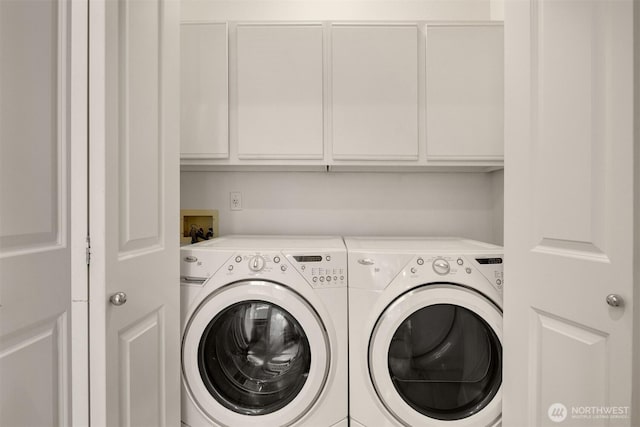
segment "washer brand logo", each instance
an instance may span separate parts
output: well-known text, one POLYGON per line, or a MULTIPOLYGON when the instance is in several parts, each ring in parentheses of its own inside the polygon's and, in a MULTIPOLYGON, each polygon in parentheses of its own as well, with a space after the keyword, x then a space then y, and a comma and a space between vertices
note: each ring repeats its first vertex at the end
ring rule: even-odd
POLYGON ((562 422, 567 418, 568 412, 566 406, 560 403, 555 403, 549 406, 548 412, 548 416, 550 420, 556 423, 562 422))

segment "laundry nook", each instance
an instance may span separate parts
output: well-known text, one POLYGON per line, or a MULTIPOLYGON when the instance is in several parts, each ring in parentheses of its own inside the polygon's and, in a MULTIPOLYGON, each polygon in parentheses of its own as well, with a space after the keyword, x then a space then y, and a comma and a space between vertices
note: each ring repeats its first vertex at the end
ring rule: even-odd
POLYGON ((640 427, 640 3, 630 0, 1 0, 0 5, 0 427, 460 427, 640 427))

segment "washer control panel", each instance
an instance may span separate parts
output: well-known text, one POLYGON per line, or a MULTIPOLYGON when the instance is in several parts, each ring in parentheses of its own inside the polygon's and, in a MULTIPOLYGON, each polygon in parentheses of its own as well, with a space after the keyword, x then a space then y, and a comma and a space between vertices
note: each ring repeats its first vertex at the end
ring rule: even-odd
POLYGON ((228 274, 247 274, 251 276, 256 275, 263 275, 279 271, 279 267, 281 258, 279 253, 259 252, 255 252, 251 253, 239 253, 233 256, 227 263, 228 274))
POLYGON ((319 253, 289 254, 278 252, 255 252, 251 253, 238 253, 229 258, 224 268, 227 276, 243 276, 271 278, 275 280, 287 280, 282 277, 291 274, 301 274, 313 288, 346 287, 347 283, 347 266, 346 253, 319 253))
POLYGON ((316 253, 286 254, 287 259, 306 280, 315 288, 344 287, 347 285, 347 261, 345 253, 327 253, 316 253))

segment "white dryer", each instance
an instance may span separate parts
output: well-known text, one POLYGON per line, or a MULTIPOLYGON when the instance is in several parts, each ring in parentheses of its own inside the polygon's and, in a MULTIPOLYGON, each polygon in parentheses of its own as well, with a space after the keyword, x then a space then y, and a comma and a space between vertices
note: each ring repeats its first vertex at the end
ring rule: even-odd
POLYGON ((340 237, 302 237, 230 236, 181 247, 182 379, 182 423, 191 427, 218 426, 346 426, 348 421, 347 296, 347 262, 345 245, 340 237))
POLYGON ((501 247, 474 241, 450 238, 427 239, 393 238, 345 238, 349 260, 349 318, 350 414, 351 426, 360 427, 403 426, 497 426, 501 424, 502 398, 502 325, 503 252, 501 247))

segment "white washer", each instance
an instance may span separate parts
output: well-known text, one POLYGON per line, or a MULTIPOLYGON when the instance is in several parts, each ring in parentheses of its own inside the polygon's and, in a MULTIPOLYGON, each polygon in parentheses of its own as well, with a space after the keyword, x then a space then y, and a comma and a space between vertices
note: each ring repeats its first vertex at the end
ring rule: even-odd
POLYGON ((182 378, 182 423, 191 427, 218 426, 348 426, 347 295, 347 261, 344 243, 340 237, 228 236, 181 248, 182 378))
POLYGON ((474 241, 451 238, 423 239, 399 238, 345 238, 349 260, 350 425, 371 427, 392 426, 464 426, 483 427, 500 425, 502 408, 502 322, 503 252, 501 247, 474 241))

